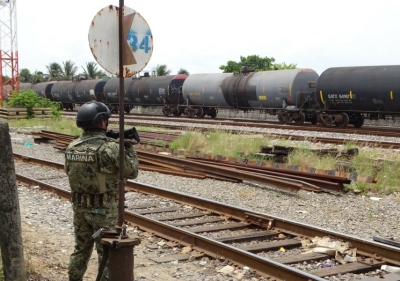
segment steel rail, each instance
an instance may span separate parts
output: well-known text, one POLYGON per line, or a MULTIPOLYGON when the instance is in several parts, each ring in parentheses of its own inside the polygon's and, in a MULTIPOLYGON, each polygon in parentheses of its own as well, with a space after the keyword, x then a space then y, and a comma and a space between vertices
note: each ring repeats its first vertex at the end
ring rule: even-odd
POLYGON ((199 162, 195 162, 190 160, 179 158, 173 158, 163 155, 152 153, 146 151, 138 150, 137 153, 141 158, 151 160, 155 160, 166 163, 171 164, 177 165, 185 169, 195 169, 195 170, 211 174, 216 173, 223 176, 228 177, 235 178, 239 178, 243 180, 265 185, 270 185, 284 190, 291 191, 298 191, 301 189, 309 190, 318 192, 320 189, 319 187, 309 183, 303 181, 268 175, 254 174, 243 171, 236 169, 232 169, 228 167, 224 167, 220 166, 217 168, 213 166, 199 162))
MULTIPOLYGON (((339 238, 349 242, 356 248, 358 253, 369 257, 382 259, 394 265, 400 266, 400 248, 376 242, 372 240, 368 240, 342 233, 321 228, 291 220, 248 210, 206 199, 157 187, 152 185, 140 183, 140 182, 128 180, 125 186, 133 191, 160 196, 166 198, 185 204, 190 204, 202 209, 206 209, 210 211, 240 220, 249 222, 263 226, 269 225, 272 221, 272 227, 283 232, 297 236, 311 237, 320 236, 318 237, 330 236, 339 238)), ((57 163, 39 159, 30 158, 32 163, 51 166, 56 168, 63 169, 63 165, 57 163)), ((39 182, 41 186, 45 189, 56 193, 61 196, 66 192, 56 187, 39 182)), ((29 184, 35 185, 34 180, 30 179, 29 184)), ((22 182, 23 177, 19 176, 22 182)))
MULTIPOLYGON (((367 130, 360 130, 348 129, 341 130, 337 128, 310 126, 311 127, 296 125, 267 125, 258 123, 254 124, 250 122, 241 124, 241 123, 233 121, 222 122, 218 120, 206 120, 184 119, 175 120, 171 119, 154 120, 149 122, 142 121, 137 118, 132 120, 129 117, 125 119, 125 125, 146 126, 152 126, 174 130, 194 130, 205 132, 213 129, 209 127, 196 127, 196 124, 201 125, 230 126, 239 128, 231 128, 226 130, 233 134, 238 133, 242 133, 243 131, 240 127, 254 128, 273 129, 303 131, 308 131, 336 133, 347 134, 352 135, 356 134, 363 135, 372 135, 386 137, 393 137, 400 138, 400 133, 393 131, 386 132, 382 130, 373 132, 367 130), (150 122, 161 122, 160 121, 164 122, 177 123, 175 124, 154 124, 150 122)), ((272 137, 288 139, 296 141, 310 141, 314 142, 342 144, 344 145, 349 142, 353 142, 361 145, 368 146, 391 149, 400 149, 400 143, 393 142, 379 141, 356 140, 348 138, 328 138, 318 137, 300 136, 292 134, 278 133, 269 133, 267 136, 272 137)), ((74 113, 68 113, 66 117, 73 116, 74 113)), ((256 134, 267 134, 262 132, 253 132, 256 134)), ((110 119, 110 123, 118 123, 115 121, 110 119)), ((146 116, 139 119, 150 118, 146 116)))
MULTIPOLYGON (((143 215, 133 213, 125 210, 124 215, 127 221, 143 230, 152 233, 167 240, 179 242, 181 245, 190 246, 196 250, 215 258, 226 258, 236 263, 241 266, 248 266, 262 276, 266 276, 276 278, 279 280, 289 280, 308 281, 312 280, 319 281, 327 280, 275 261, 267 259, 257 255, 211 239, 167 224, 159 221, 148 218, 143 215)), ((61 197, 71 199, 70 191, 56 187, 52 185, 22 175, 16 174, 17 180, 26 184, 37 186, 43 189, 54 193, 61 197)))

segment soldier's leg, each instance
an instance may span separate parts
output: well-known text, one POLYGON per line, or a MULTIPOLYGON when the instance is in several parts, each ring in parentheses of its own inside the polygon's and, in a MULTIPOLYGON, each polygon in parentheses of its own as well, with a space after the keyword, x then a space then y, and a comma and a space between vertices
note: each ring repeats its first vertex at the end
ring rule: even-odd
MULTIPOLYGON (((117 204, 114 202, 112 202, 107 209, 105 213, 105 215, 98 214, 93 218, 95 218, 92 223, 97 226, 95 229, 99 229, 102 227, 106 226, 110 228, 111 229, 115 229, 115 227, 117 223, 117 204)), ((98 255, 98 265, 100 266, 103 255, 103 246, 101 243, 101 239, 102 238, 98 237, 95 242, 96 242, 96 248, 98 255)), ((107 265, 104 269, 101 281, 107 281, 108 279, 108 269, 107 265)))
POLYGON ((86 213, 74 210, 74 223, 75 245, 74 252, 71 254, 70 259, 69 267, 68 269, 69 281, 82 281, 84 275, 87 269, 88 264, 93 248, 94 241, 92 237, 93 233, 93 228, 88 221, 88 217, 90 219, 91 214, 84 214, 86 213))

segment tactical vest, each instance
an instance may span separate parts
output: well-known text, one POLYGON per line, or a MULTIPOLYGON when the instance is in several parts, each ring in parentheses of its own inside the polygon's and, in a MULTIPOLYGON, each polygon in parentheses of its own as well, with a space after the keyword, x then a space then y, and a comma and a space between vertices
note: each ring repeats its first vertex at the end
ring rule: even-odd
POLYGON ((104 194, 102 193, 116 194, 117 192, 118 173, 106 173, 101 171, 99 160, 99 149, 104 143, 116 140, 101 136, 96 136, 76 140, 71 143, 65 152, 65 170, 68 176, 71 190, 73 193, 92 194, 104 194))

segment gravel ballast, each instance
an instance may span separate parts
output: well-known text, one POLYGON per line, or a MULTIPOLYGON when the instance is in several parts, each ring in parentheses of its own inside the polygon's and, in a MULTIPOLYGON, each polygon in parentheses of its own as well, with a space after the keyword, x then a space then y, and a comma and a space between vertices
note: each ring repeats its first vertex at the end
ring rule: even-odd
MULTIPOLYGON (((144 171, 140 171, 137 181, 162 187, 244 208, 317 226, 367 239, 377 236, 388 238, 393 237, 398 239, 400 226, 400 193, 395 193, 386 196, 371 194, 367 196, 350 192, 337 195, 322 193, 315 193, 301 190, 297 193, 288 193, 271 187, 245 183, 238 184, 207 179, 201 180, 179 177, 144 171)), ((63 244, 63 237, 72 240, 72 212, 69 202, 44 193, 38 189, 19 186, 22 223, 31 231, 37 231, 51 232, 60 237, 60 241, 54 243, 64 261, 67 261, 72 249, 63 244)), ((221 275, 207 267, 211 262, 193 265, 196 269, 183 269, 176 265, 157 265, 164 274, 170 271, 171 279, 164 277, 165 280, 259 280, 253 277, 244 275, 237 270, 235 274, 241 278, 234 279, 234 274, 227 276, 221 275), (203 274, 205 269, 210 271, 208 277, 203 274), (187 272, 198 272, 191 277, 187 272), (199 272, 202 272, 203 279, 199 279, 199 272), (172 270, 162 270, 163 266, 172 270)), ((26 142, 33 142, 32 136, 28 134, 20 134, 11 129, 13 152, 56 162, 64 163, 64 153, 53 148, 53 144, 42 143, 31 146, 26 146, 26 142)), ((154 263, 140 259, 135 265, 135 280, 161 280, 158 278, 146 273, 145 268, 150 266, 155 267, 154 263)), ((67 177, 55 179, 53 184, 68 186, 67 177)), ((138 258, 148 250, 139 246, 135 254, 138 258)), ((19 174, 24 166, 16 163, 16 170, 19 174)), ((65 264, 60 264, 60 270, 66 274, 65 264)), ((64 275, 56 279, 47 280, 67 280, 64 275)), ((25 171, 24 174, 28 173, 38 173, 38 171, 25 171)), ((49 179, 50 175, 42 175, 43 178, 49 179)), ((94 256, 91 260, 95 263, 94 256)), ((212 265, 218 269, 218 265, 212 265)))

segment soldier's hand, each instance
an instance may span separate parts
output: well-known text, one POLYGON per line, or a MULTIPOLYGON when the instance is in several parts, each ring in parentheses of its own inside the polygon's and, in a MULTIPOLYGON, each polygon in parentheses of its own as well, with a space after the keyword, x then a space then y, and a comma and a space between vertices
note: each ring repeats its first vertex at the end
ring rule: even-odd
POLYGON ((124 142, 124 147, 127 148, 131 148, 134 144, 138 144, 137 143, 135 140, 131 139, 125 139, 124 142))

